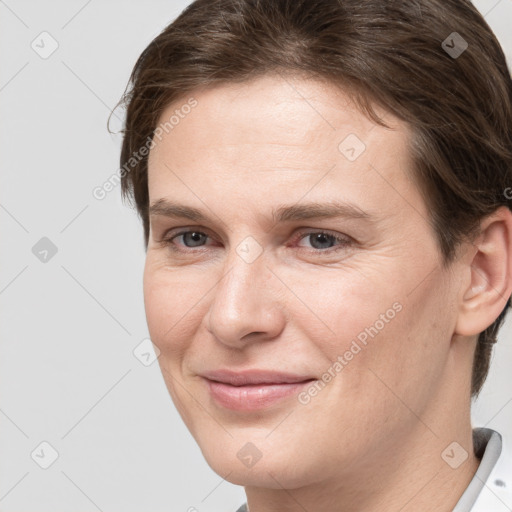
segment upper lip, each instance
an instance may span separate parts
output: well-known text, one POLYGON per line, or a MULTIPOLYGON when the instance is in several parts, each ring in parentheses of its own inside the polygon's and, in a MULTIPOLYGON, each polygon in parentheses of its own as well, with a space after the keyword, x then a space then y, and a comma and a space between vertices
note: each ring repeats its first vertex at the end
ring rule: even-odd
POLYGON ((261 369, 253 369, 237 372, 225 369, 203 372, 201 376, 210 380, 226 383, 234 386, 238 386, 254 384, 271 384, 294 383, 301 382, 314 379, 314 377, 287 373, 276 371, 261 369))

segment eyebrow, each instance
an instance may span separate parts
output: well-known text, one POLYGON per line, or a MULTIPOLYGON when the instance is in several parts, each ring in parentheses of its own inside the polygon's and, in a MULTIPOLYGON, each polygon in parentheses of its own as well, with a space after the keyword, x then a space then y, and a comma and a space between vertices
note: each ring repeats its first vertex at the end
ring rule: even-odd
MULTIPOLYGON (((272 210, 272 218, 275 223, 280 222, 286 222, 310 219, 333 218, 341 218, 362 219, 370 221, 375 220, 375 216, 363 210, 354 204, 334 201, 320 203, 316 202, 302 204, 284 205, 272 210)), ((152 204, 149 208, 149 216, 163 216, 171 218, 182 218, 197 222, 209 221, 208 216, 204 214, 201 210, 161 198, 152 204)))

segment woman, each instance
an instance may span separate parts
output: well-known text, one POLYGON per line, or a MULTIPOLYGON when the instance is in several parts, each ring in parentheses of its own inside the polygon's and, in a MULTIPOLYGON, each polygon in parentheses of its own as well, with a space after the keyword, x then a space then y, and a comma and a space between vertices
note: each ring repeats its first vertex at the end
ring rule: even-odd
POLYGON ((132 198, 142 221, 147 254, 144 275, 144 298, 150 337, 160 352, 159 363, 172 400, 211 468, 228 481, 245 487, 247 502, 238 511, 415 511, 510 510, 510 462, 501 455, 503 437, 495 431, 471 427, 470 406, 486 378, 493 343, 510 303, 512 291, 512 218, 509 188, 512 183, 512 83, 501 48, 484 19, 468 1, 196 0, 145 49, 135 66, 125 98, 127 113, 121 158, 123 195, 132 198))

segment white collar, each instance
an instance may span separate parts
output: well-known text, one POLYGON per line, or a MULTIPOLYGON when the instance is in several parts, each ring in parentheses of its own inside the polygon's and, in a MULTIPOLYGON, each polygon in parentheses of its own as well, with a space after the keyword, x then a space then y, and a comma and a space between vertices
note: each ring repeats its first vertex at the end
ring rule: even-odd
POLYGON ((488 428, 474 428, 473 433, 476 453, 481 453, 481 461, 476 473, 452 512, 512 512, 512 454, 508 445, 508 439, 504 438, 499 432, 488 428))

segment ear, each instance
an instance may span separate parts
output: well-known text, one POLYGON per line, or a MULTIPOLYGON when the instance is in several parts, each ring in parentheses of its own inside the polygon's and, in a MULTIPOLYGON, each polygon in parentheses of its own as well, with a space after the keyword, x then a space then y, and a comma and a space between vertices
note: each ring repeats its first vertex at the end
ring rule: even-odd
POLYGON ((481 333, 495 321, 504 308, 512 293, 512 213, 508 208, 503 206, 482 221, 480 227, 480 234, 472 244, 471 252, 473 256, 468 260, 467 269, 468 277, 461 292, 461 300, 458 317, 454 333, 463 336, 470 336, 481 333))

